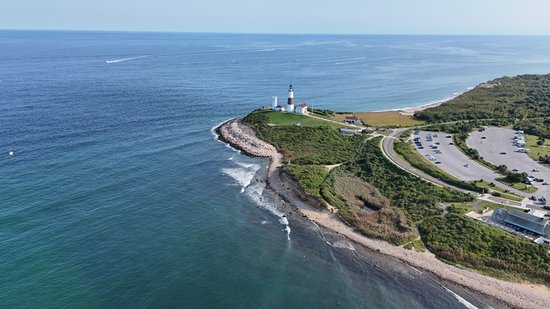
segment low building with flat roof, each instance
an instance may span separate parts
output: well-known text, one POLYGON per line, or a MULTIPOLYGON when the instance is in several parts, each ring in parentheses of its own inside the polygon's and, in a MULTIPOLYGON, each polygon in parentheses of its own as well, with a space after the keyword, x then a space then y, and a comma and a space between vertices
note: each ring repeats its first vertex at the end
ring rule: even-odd
POLYGON ((550 222, 541 215, 541 213, 534 210, 527 212, 513 209, 507 210, 498 208, 493 211, 492 219, 498 222, 512 225, 540 236, 537 243, 541 243, 543 242, 550 243, 550 222))

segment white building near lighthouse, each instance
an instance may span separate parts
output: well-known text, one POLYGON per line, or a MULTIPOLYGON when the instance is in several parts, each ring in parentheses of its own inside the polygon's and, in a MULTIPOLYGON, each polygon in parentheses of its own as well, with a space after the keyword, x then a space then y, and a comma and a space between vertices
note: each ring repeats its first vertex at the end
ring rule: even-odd
POLYGON ((295 112, 295 113, 299 114, 303 114, 303 115, 307 114, 308 111, 307 110, 308 107, 307 104, 303 103, 305 104, 301 104, 296 107, 295 112))
POLYGON ((290 85, 288 91, 288 97, 286 106, 283 105, 278 103, 278 97, 276 96, 272 97, 272 100, 271 109, 278 112, 284 112, 300 114, 304 115, 308 113, 308 108, 307 104, 304 103, 297 106, 295 106, 294 101, 294 90, 292 86, 293 85, 290 85))

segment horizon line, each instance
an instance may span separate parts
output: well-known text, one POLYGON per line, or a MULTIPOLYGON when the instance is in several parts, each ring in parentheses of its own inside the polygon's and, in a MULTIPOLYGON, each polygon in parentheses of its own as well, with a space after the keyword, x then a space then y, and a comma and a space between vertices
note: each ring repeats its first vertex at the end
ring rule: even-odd
POLYGON ((191 34, 216 34, 239 35, 326 35, 349 36, 357 35, 358 36, 495 36, 536 37, 548 37, 550 34, 494 34, 488 33, 484 34, 454 33, 332 33, 310 32, 298 33, 300 32, 236 32, 214 31, 185 31, 153 30, 120 30, 98 29, 64 29, 50 28, 46 29, 26 28, 0 28, 0 31, 23 31, 66 32, 99 32, 122 33, 140 33, 191 34))

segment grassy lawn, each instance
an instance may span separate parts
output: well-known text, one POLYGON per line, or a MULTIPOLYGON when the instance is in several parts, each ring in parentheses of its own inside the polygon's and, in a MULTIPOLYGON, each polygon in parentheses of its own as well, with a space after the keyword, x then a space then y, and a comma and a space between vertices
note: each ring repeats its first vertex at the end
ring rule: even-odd
POLYGON ((260 111, 257 111, 257 113, 263 113, 268 116, 269 120, 269 124, 277 126, 295 126, 297 125, 305 127, 313 127, 326 126, 334 128, 341 128, 346 127, 344 124, 340 125, 330 121, 326 121, 319 119, 298 114, 291 114, 283 112, 276 112, 268 110, 264 110, 260 111))
POLYGON ((480 200, 482 201, 479 201, 478 205, 481 209, 488 208, 491 210, 493 210, 497 208, 508 209, 513 209, 514 207, 505 206, 500 204, 495 203, 488 201, 480 200))
POLYGON ((500 182, 512 187, 518 190, 523 191, 529 193, 533 193, 537 191, 537 188, 533 186, 528 185, 523 183, 513 183, 506 180, 506 178, 498 178, 497 180, 500 182))
POLYGON ((538 161, 539 156, 550 156, 550 140, 546 140, 544 144, 539 146, 540 145, 537 145, 538 138, 536 136, 530 135, 525 135, 527 147, 531 150, 528 154, 533 160, 538 161))
POLYGON ((515 201, 520 202, 524 199, 523 198, 519 196, 509 192, 506 192, 506 190, 499 187, 494 184, 492 185, 484 181, 483 182, 477 181, 475 181, 475 184, 479 187, 483 188, 489 191, 492 191, 492 195, 497 196, 511 200, 515 201))
POLYGON ((416 120, 411 117, 407 115, 403 115, 396 111, 387 111, 385 112, 362 112, 354 113, 360 120, 367 125, 371 126, 380 127, 389 126, 406 127, 420 125, 425 123, 422 121, 416 120))

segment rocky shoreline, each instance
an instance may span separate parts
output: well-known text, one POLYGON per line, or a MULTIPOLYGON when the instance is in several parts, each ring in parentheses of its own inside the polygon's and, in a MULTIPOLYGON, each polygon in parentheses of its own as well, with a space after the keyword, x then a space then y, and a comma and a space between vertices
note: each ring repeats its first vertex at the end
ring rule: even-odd
POLYGON ((300 190, 298 185, 281 170, 283 156, 277 150, 274 146, 262 140, 256 136, 252 129, 242 122, 242 118, 235 118, 225 122, 215 129, 219 139, 225 142, 249 156, 269 158, 270 162, 267 177, 267 185, 282 198, 308 219, 323 227, 346 237, 354 243, 392 257, 396 258, 413 267, 424 270, 443 280, 481 294, 514 308, 547 308, 550 303, 550 290, 547 286, 525 283, 513 283, 486 276, 473 271, 447 264, 439 260, 430 252, 418 252, 389 244, 383 241, 364 237, 348 226, 333 213, 325 209, 320 201, 309 196, 300 190))

